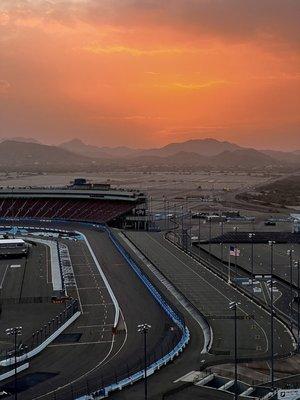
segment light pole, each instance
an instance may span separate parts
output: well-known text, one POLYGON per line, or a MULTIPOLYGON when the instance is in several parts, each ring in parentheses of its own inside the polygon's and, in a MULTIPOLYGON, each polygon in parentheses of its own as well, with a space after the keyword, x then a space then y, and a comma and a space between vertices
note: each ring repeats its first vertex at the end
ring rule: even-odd
POLYGON ((182 249, 184 249, 184 243, 183 239, 184 233, 184 209, 182 204, 181 207, 181 239, 182 249))
POLYGON ((290 324, 291 332, 293 329, 293 253, 294 251, 290 249, 286 251, 289 258, 290 277, 290 324))
POLYGON ((167 218, 167 230, 169 230, 170 222, 170 204, 168 199, 166 202, 167 218))
MULTIPOLYGON (((238 253, 237 246, 237 240, 235 240, 235 277, 237 280, 237 251, 238 253)), ((238 227, 234 227, 233 230, 234 228, 235 235, 235 239, 237 239, 236 236, 237 230, 238 232, 238 227)))
POLYGON ((238 400, 238 372, 237 365, 238 367, 237 352, 238 348, 237 343, 237 308, 239 304, 240 306, 240 302, 230 302, 229 305, 230 310, 234 310, 234 400, 238 400))
POLYGON ((192 241, 192 211, 190 210, 188 211, 189 215, 189 233, 190 237, 189 240, 189 245, 191 249, 192 241))
POLYGON ((251 241, 251 277, 252 295, 252 299, 254 296, 254 262, 254 243, 253 239, 255 235, 254 233, 249 233, 249 238, 251 241))
POLYGON ((201 233, 201 221, 200 214, 198 214, 198 237, 199 249, 200 251, 200 247, 201 233))
POLYGON ((211 244, 212 228, 212 219, 209 215, 208 219, 209 217, 209 256, 211 260, 211 244))
POLYGON ((300 265, 299 259, 296 263, 295 261, 295 265, 297 268, 297 336, 298 352, 299 350, 299 344, 300 324, 300 317, 299 313, 300 311, 299 294, 300 275, 299 273, 300 265))
POLYGON ((23 335, 22 334, 22 327, 20 326, 16 327, 6 329, 5 333, 14 337, 14 393, 15 391, 14 396, 15 400, 17 400, 17 336, 23 335))
POLYGON ((142 334, 144 337, 144 399, 147 400, 148 396, 147 379, 147 334, 149 330, 151 327, 151 325, 147 324, 148 323, 138 324, 138 332, 142 334))
POLYGON ((221 260, 223 263, 223 241, 224 227, 224 223, 223 218, 220 223, 221 231, 221 235, 222 239, 221 244, 221 260))
POLYGON ((166 204, 166 200, 165 196, 163 196, 164 212, 164 220, 165 230, 167 230, 167 217, 166 204))
POLYGON ((271 310, 270 315, 270 322, 271 344, 271 372, 270 370, 271 376, 271 388, 273 392, 274 390, 274 312, 273 285, 273 281, 274 259, 274 248, 275 242, 273 241, 269 241, 268 243, 270 247, 270 265, 271 285, 270 301, 271 299, 270 306, 271 310))

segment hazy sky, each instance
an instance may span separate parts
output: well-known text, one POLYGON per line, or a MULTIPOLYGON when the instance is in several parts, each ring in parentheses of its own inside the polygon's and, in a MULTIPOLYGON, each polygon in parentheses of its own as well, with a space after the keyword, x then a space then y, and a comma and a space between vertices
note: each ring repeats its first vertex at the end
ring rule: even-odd
POLYGON ((77 136, 88 143, 102 145, 156 146, 192 138, 213 137, 262 148, 295 149, 300 147, 300 0, 0 0, 0 137, 26 136, 41 139, 48 143, 58 143, 77 136))

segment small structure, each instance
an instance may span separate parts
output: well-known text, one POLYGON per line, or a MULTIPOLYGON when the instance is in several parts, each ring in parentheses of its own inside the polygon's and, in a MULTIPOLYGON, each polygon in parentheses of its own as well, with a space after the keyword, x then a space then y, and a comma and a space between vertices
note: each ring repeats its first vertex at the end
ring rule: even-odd
POLYGON ((291 214, 291 218, 293 219, 293 232, 295 233, 299 233, 300 235, 300 214, 291 214))
POLYGON ((11 257, 26 256, 28 252, 28 246, 26 242, 24 240, 20 239, 0 239, 0 257, 11 257))

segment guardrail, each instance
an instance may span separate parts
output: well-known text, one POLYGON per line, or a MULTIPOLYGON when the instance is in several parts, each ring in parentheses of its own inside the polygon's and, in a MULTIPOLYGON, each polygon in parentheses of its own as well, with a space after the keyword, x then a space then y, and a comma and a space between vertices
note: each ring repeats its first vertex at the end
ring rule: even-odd
MULTIPOLYGON (((78 304, 77 300, 73 299, 66 306, 62 312, 46 324, 39 330, 33 333, 31 337, 23 340, 20 347, 18 345, 16 357, 18 363, 31 358, 42 351, 49 344, 55 339, 82 314, 78 309, 78 304)), ((0 354, 0 366, 10 366, 15 364, 15 349, 8 349, 0 354)))
MULTIPOLYGON (((151 375, 165 365, 170 362, 182 352, 190 340, 190 333, 179 313, 174 311, 175 307, 171 307, 168 302, 164 297, 154 286, 125 249, 110 229, 106 226, 98 224, 84 223, 82 225, 90 225, 106 232, 117 249, 127 262, 132 269, 149 291, 153 297, 177 327, 175 331, 165 337, 161 343, 151 350, 151 353, 147 355, 148 364, 147 369, 147 376, 151 375)), ((89 379, 85 379, 77 385, 72 383, 62 391, 58 390, 53 392, 53 399, 57 400, 76 399, 101 399, 106 397, 112 392, 121 389, 134 383, 135 382, 144 378, 144 363, 138 355, 131 363, 131 368, 126 365, 122 365, 113 375, 113 370, 110 376, 104 377, 100 373, 98 378, 89 379)), ((97 265, 97 260, 86 237, 84 237, 87 245, 91 252, 97 265)), ((119 318, 119 310, 115 316, 115 325, 119 318)), ((99 264, 101 275, 104 274, 99 264)), ((35 227, 31 228, 35 230, 41 228, 35 227)), ((57 229, 50 228, 51 232, 57 229)), ((65 229, 60 231, 68 232, 65 229)))
MULTIPOLYGON (((189 331, 181 317, 175 313, 171 306, 167 302, 142 271, 111 230, 106 226, 99 226, 100 229, 106 232, 117 249, 135 273, 143 283, 168 316, 177 326, 181 331, 181 338, 173 348, 166 354, 154 362, 147 366, 147 376, 151 375, 165 365, 170 362, 182 352, 190 340, 190 335, 189 331)), ((111 392, 122 389, 144 378, 144 370, 142 369, 125 378, 100 389, 100 390, 93 392, 92 395, 88 395, 78 398, 78 400, 98 399, 102 399, 108 396, 111 392)))

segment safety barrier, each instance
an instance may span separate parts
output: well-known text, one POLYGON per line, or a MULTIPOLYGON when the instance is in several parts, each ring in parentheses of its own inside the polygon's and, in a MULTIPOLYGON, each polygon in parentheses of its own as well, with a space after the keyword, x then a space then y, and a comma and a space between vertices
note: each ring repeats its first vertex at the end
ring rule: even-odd
POLYGON ((40 330, 34 333, 26 345, 26 341, 22 343, 23 345, 21 349, 17 349, 16 358, 14 353, 14 349, 7 350, 2 360, 0 360, 0 366, 4 367, 14 365, 15 361, 15 357, 18 363, 29 359, 40 353, 43 350, 51 343, 65 330, 82 314, 78 309, 78 304, 77 300, 72 300, 70 304, 66 307, 62 313, 54 319, 50 321, 40 330))
MULTIPOLYGON (((99 226, 100 229, 106 232, 113 243, 119 252, 124 258, 128 264, 139 278, 172 321, 179 327, 182 332, 182 335, 180 340, 172 350, 158 360, 154 362, 147 367, 147 376, 151 375, 165 365, 170 362, 181 353, 188 343, 190 339, 190 335, 189 331, 181 317, 175 313, 163 297, 153 285, 145 274, 144 274, 136 263, 125 249, 111 230, 106 226, 99 226)), ((122 389, 144 378, 144 370, 141 370, 128 377, 103 388, 93 393, 92 396, 85 396, 78 398, 81 400, 86 400, 95 398, 98 399, 102 399, 108 396, 111 392, 122 389)))
MULTIPOLYGON (((147 367, 147 376, 151 375, 165 365, 172 361, 184 350, 190 339, 190 333, 179 313, 174 311, 162 294, 158 291, 125 249, 114 234, 107 226, 86 223, 82 225, 90 225, 106 232, 113 244, 148 290, 164 311, 179 329, 181 335, 175 335, 176 340, 173 339, 172 344, 165 349, 161 348, 161 357, 156 359, 157 353, 152 355, 153 357, 149 357, 149 364, 147 367), (167 350, 164 356, 163 350, 167 350), (151 363, 151 358, 154 360, 151 363)), ((138 368, 134 369, 125 377, 115 380, 113 384, 111 379, 107 385, 99 384, 94 388, 102 388, 91 391, 93 393, 76 398, 83 400, 102 399, 108 396, 111 392, 122 389, 144 378, 144 370, 141 364, 138 364, 138 368)), ((99 264, 86 237, 78 231, 82 235, 96 263, 99 264)), ((115 324, 117 323, 119 314, 119 309, 117 301, 113 294, 112 298, 115 302, 116 309, 115 324)), ((63 397, 59 397, 60 393, 54 392, 54 399, 66 399, 65 394, 61 393, 63 397)), ((88 387, 79 389, 82 393, 91 393, 88 387)), ((58 230, 54 228, 50 229, 44 228, 46 230, 68 232, 65 230, 58 230)), ((97 265, 99 270, 102 276, 104 274, 100 266, 97 265)), ((106 284, 110 287, 105 276, 103 276, 106 284)), ((72 399, 74 399, 72 384, 71 384, 72 399)), ((29 229, 37 230, 41 228, 33 227, 29 229)))

